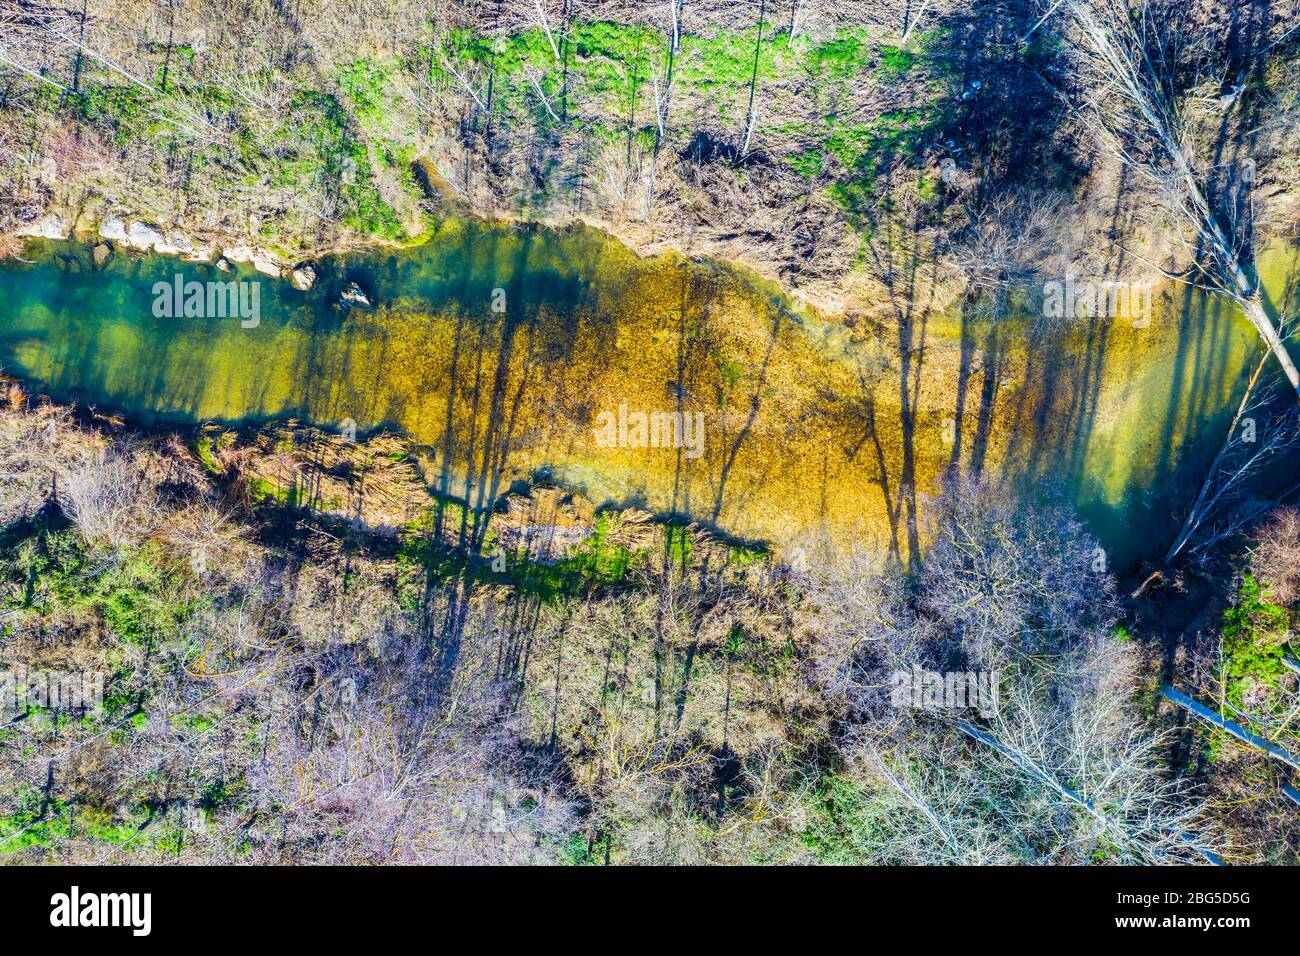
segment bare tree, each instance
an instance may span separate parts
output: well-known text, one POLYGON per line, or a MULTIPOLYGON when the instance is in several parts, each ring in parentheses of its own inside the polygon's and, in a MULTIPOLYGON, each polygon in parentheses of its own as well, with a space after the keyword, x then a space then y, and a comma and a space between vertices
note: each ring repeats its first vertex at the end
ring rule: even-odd
POLYGON ((1300 397, 1300 374, 1260 294, 1259 279, 1253 268, 1253 233, 1235 201, 1212 193, 1174 94, 1174 68, 1159 10, 1145 0, 1134 5, 1122 0, 1071 0, 1063 7, 1091 70, 1094 85, 1087 105, 1103 141, 1118 159, 1161 188, 1168 196, 1195 238, 1194 261, 1201 265, 1210 287, 1234 301, 1251 321, 1300 397))
POLYGON ((748 153, 757 115, 756 90, 758 73, 762 47, 762 39, 765 22, 766 0, 760 0, 760 5, 753 64, 750 85, 746 124, 741 151, 742 157, 748 153))
POLYGON ((1133 649, 1109 636, 1118 609, 1112 580, 1094 570, 1095 545, 1063 508, 1012 506, 990 486, 967 482, 948 491, 937 536, 922 573, 912 586, 860 562, 814 574, 809 590, 818 655, 815 675, 845 719, 839 745, 859 775, 876 789, 861 855, 875 863, 1172 863, 1217 861, 1201 806, 1163 772, 1164 737, 1146 732, 1134 703, 1138 677, 1133 649), (975 667, 995 675, 994 707, 974 710, 969 701, 917 708, 901 703, 889 688, 916 664, 933 673, 975 667))

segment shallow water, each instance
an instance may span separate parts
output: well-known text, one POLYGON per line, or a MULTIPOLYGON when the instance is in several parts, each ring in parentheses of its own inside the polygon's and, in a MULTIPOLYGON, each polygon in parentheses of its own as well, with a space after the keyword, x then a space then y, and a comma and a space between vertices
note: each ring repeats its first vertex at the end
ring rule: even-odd
MULTIPOLYGON (((792 307, 775 288, 738 269, 672 257, 642 260, 601 233, 449 220, 420 248, 328 258, 308 293, 242 268, 230 277, 210 266, 116 252, 96 270, 84 245, 36 242, 25 254, 36 262, 0 265, 0 366, 59 397, 120 411, 144 422, 240 421, 292 417, 327 426, 398 427, 424 445, 427 472, 436 490, 482 505, 517 480, 546 474, 602 503, 637 504, 702 520, 740 536, 788 545, 824 531, 905 553, 926 535, 925 501, 951 464, 1003 478, 1021 492, 1043 477, 1066 489, 1119 568, 1156 553, 1171 535, 1176 512, 1220 442, 1257 341, 1249 324, 1216 301, 1175 286, 1157 296, 1151 326, 1139 329, 1126 319, 1086 319, 1054 331, 1024 315, 994 323, 964 316, 959 307, 923 315, 903 309, 845 327, 792 307), (237 318, 162 318, 154 316, 154 284, 184 281, 258 281, 260 323, 244 329, 237 318), (703 414, 704 442, 698 458, 688 448, 600 447, 592 426, 626 411, 703 414), (372 310, 341 308, 337 296, 347 281, 357 281, 378 306, 372 310)), ((1273 299, 1289 296, 1286 278, 1300 273, 1296 249, 1271 250, 1261 268, 1273 299)))

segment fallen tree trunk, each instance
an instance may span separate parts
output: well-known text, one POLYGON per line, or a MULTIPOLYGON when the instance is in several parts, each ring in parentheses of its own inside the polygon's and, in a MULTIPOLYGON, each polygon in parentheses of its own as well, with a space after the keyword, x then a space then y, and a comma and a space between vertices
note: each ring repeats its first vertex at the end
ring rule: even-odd
POLYGON ((1204 721, 1229 734, 1252 748, 1257 749, 1295 769, 1300 770, 1300 759, 1268 740, 1252 733, 1239 725, 1222 717, 1210 709, 1168 685, 1161 687, 1162 695, 1204 721))

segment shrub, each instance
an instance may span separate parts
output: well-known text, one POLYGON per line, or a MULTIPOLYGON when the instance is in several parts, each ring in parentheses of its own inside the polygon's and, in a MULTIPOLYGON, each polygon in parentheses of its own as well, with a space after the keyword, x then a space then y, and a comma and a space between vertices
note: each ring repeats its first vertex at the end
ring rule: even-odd
POLYGON ((1257 575, 1268 583, 1272 596, 1280 605, 1291 606, 1300 601, 1300 506, 1279 506, 1273 510, 1259 529, 1253 564, 1257 575))

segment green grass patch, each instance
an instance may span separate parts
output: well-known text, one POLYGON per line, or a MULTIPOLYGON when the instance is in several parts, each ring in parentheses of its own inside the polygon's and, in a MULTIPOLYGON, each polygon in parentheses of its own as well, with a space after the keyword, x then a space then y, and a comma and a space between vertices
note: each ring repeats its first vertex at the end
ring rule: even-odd
POLYGON ((1236 706, 1241 706, 1244 692, 1251 684, 1275 687, 1286 670, 1282 657, 1296 652, 1289 644, 1290 615, 1286 608, 1272 602, 1267 591, 1252 574, 1243 577, 1234 605, 1224 612, 1220 630, 1224 648, 1223 679, 1227 700, 1236 706))

